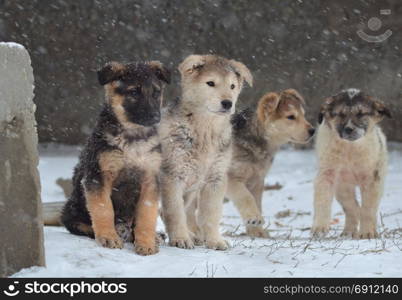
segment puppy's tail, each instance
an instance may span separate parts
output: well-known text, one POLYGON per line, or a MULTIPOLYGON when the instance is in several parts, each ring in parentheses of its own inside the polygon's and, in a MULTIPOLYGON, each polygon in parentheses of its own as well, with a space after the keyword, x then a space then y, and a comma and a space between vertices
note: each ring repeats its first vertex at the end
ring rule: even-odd
POLYGON ((44 225, 51 226, 62 226, 61 217, 61 215, 65 202, 49 202, 47 203, 43 203, 42 207, 43 209, 43 213, 44 225))
POLYGON ((72 233, 77 235, 81 235, 88 236, 93 238, 94 234, 93 230, 91 226, 83 222, 78 221, 73 218, 71 218, 69 213, 63 213, 64 208, 65 210, 66 202, 49 202, 47 203, 43 203, 42 207, 43 209, 43 217, 45 226, 64 226, 72 233))
MULTIPOLYGON (((43 209, 44 225, 51 226, 63 226, 61 219, 62 212, 64 205, 65 207, 65 202, 50 202, 48 203, 43 203, 43 209)), ((56 181, 56 184, 61 187, 65 195, 66 199, 67 199, 71 196, 73 188, 72 181, 71 179, 58 178, 56 181)))

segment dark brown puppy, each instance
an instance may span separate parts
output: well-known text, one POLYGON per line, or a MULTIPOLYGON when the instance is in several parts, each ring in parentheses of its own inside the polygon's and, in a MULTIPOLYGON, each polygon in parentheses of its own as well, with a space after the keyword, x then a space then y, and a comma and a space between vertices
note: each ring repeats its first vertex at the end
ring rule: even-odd
POLYGON ((81 154, 79 162, 74 171, 73 182, 73 192, 62 212, 62 222, 70 232, 95 238, 102 246, 112 248, 123 248, 123 240, 131 240, 122 233, 131 233, 133 227, 135 250, 138 254, 147 255, 156 253, 158 249, 155 239, 155 230, 158 211, 158 202, 159 194, 158 179, 161 157, 157 125, 160 120, 160 112, 164 83, 170 83, 170 73, 160 62, 152 61, 145 63, 134 63, 124 64, 113 62, 106 64, 98 73, 99 83, 105 86, 106 102, 101 112, 94 130, 81 154))

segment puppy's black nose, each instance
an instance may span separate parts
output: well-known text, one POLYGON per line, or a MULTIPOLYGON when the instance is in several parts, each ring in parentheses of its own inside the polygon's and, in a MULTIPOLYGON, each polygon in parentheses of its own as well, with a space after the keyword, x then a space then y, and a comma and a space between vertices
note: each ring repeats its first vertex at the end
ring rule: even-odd
POLYGON ((351 134, 353 131, 353 129, 349 127, 345 127, 344 130, 345 133, 347 134, 351 134))
POLYGON ((311 137, 312 136, 315 134, 315 128, 310 128, 312 129, 308 129, 310 130, 308 131, 311 137))
POLYGON ((222 100, 221 103, 222 107, 226 110, 229 110, 232 106, 232 101, 225 99, 226 100, 222 100))

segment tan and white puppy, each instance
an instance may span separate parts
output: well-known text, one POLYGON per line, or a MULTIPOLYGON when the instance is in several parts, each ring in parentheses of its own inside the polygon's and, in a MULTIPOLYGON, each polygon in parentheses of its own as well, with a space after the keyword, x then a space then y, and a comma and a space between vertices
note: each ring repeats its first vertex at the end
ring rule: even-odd
POLYGON ((219 233, 219 226, 227 181, 227 171, 231 157, 231 132, 230 116, 235 110, 236 101, 245 81, 252 85, 252 75, 245 65, 236 61, 213 55, 190 55, 179 66, 181 77, 182 97, 167 109, 163 115, 160 130, 162 153, 161 187, 162 195, 162 217, 166 226, 170 245, 182 248, 193 248, 195 243, 199 244, 203 243, 209 248, 223 250, 229 246, 219 233))
POLYGON ((390 111, 385 107, 383 103, 367 95, 356 89, 349 89, 325 100, 319 116, 319 126, 316 143, 316 148, 319 164, 319 170, 315 180, 314 203, 314 221, 312 229, 313 236, 321 236, 329 231, 331 215, 331 205, 334 195, 342 206, 346 217, 344 229, 341 235, 356 238, 370 239, 378 237, 376 226, 378 206, 383 193, 383 189, 387 168, 387 151, 386 138, 378 124, 385 116, 391 117, 390 111), (357 201, 355 193, 356 187, 360 189, 362 200, 361 207, 357 201))
POLYGON ((247 234, 254 237, 268 237, 268 233, 262 226, 264 222, 262 215, 261 201, 264 190, 264 180, 271 166, 276 153, 282 145, 289 142, 300 143, 307 143, 314 134, 315 130, 305 118, 304 106, 305 102, 302 96, 295 89, 288 89, 281 92, 273 92, 265 94, 258 102, 257 110, 248 108, 238 113, 232 118, 233 130, 233 156, 228 175, 228 187, 226 196, 233 201, 239 211, 246 226, 247 234))

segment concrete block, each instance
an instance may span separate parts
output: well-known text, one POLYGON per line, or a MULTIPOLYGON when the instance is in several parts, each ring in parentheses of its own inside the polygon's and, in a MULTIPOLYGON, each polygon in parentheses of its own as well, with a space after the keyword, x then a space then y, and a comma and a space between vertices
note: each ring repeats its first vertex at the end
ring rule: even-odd
POLYGON ((43 222, 41 209, 40 184, 38 169, 38 159, 36 122, 34 117, 35 107, 33 100, 34 78, 29 54, 23 46, 15 43, 0 43, 0 277, 7 276, 16 272, 25 267, 45 265, 44 251, 43 222))

